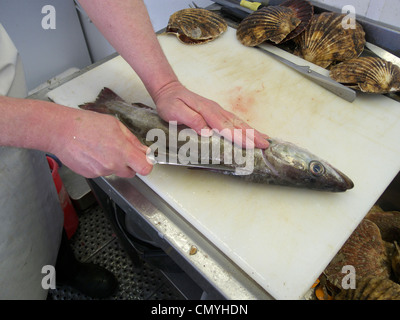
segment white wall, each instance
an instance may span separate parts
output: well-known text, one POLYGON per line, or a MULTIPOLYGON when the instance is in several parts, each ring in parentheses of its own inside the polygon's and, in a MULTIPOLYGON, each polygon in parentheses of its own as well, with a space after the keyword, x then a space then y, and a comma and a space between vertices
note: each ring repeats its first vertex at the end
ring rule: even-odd
MULTIPOLYGON (((151 21, 155 32, 160 30, 166 27, 170 16, 174 12, 184 8, 188 8, 190 3, 191 5, 193 0, 143 0, 148 10, 151 21)), ((80 11, 79 13, 84 31, 86 35, 92 59, 95 62, 100 60, 115 52, 115 51, 91 22, 84 12, 80 11)), ((214 3, 209 0, 195 0, 194 2, 200 7, 206 7, 214 3)))
POLYGON ((28 91, 43 83, 67 69, 74 67, 79 69, 84 67, 91 63, 88 51, 77 13, 75 9, 73 0, 0 0, 0 21, 10 36, 20 53, 24 67, 27 81, 28 91), (55 9, 56 24, 54 29, 42 29, 42 19, 47 15, 42 13, 42 8, 49 4, 53 5, 55 9))
POLYGON ((329 5, 333 7, 340 8, 346 5, 353 5, 356 9, 356 13, 361 16, 369 18, 376 21, 380 21, 400 29, 400 0, 316 0, 313 2, 329 5))

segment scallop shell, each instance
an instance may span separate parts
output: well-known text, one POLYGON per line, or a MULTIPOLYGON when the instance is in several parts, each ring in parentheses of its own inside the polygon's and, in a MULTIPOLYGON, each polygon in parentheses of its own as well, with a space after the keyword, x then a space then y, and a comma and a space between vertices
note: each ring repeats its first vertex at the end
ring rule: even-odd
POLYGON ((339 294, 335 296, 335 300, 400 300, 400 285, 389 279, 380 277, 370 276, 358 282, 357 281, 356 289, 342 290, 339 294))
POLYGON ((271 6, 267 7, 264 7, 252 13, 244 19, 242 21, 238 26, 236 35, 238 40, 245 46, 255 46, 267 40, 269 40, 275 43, 279 43, 301 23, 300 19, 296 17, 296 12, 290 8, 282 6, 271 6))
POLYGON ((399 283, 400 281, 400 248, 396 241, 395 243, 394 241, 394 251, 392 254, 391 258, 391 262, 392 270, 395 278, 399 283))
POLYGON ((304 59, 320 66, 326 68, 336 61, 345 61, 359 56, 363 51, 365 43, 365 33, 361 25, 357 21, 355 29, 348 28, 348 29, 343 28, 342 23, 347 15, 330 12, 325 12, 317 15, 314 15, 307 29, 297 37, 293 39, 297 46, 294 53, 304 59))
POLYGON ((331 68, 330 77, 333 79, 349 87, 363 92, 383 94, 387 93, 400 91, 400 67, 380 58, 372 57, 360 57, 343 62, 331 68))
POLYGON ((306 29, 310 23, 312 18, 314 14, 314 8, 309 1, 297 0, 289 0, 279 5, 284 6, 293 9, 296 13, 296 17, 300 19, 301 23, 290 33, 286 37, 281 43, 285 42, 292 39, 296 37, 306 29))
POLYGON ((369 276, 389 278, 391 271, 391 262, 387 255, 386 248, 378 227, 372 222, 367 219, 363 219, 359 225, 339 251, 327 267, 324 272, 329 282, 338 288, 342 289, 341 284, 345 275, 342 271, 342 268, 349 265, 355 268, 357 281, 365 278, 369 276))
POLYGON ((166 32, 176 34, 176 35, 180 41, 186 44, 199 44, 208 42, 213 40, 219 36, 227 30, 227 23, 221 16, 211 11, 200 8, 186 8, 188 9, 183 9, 176 12, 170 16, 168 24, 166 28, 166 32))
POLYGON ((400 242, 400 212, 396 211, 383 211, 380 207, 375 205, 368 213, 365 218, 373 222, 377 225, 380 230, 383 240, 389 242, 393 242, 397 241, 400 242))

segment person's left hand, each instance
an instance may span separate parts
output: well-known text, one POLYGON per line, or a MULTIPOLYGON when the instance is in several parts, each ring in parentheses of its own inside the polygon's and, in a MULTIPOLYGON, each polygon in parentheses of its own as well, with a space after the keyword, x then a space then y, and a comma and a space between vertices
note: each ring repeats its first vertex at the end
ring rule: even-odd
POLYGON ((172 82, 158 91, 153 99, 157 107, 158 114, 166 121, 177 121, 178 124, 183 124, 193 129, 199 134, 204 135, 211 134, 210 130, 214 129, 223 136, 241 146, 251 148, 255 147, 264 149, 269 146, 267 135, 259 132, 250 126, 232 113, 224 109, 217 103, 201 96, 187 89, 180 82, 172 82), (241 134, 234 134, 234 129, 240 129, 241 134), (229 129, 228 133, 222 129, 229 129), (248 128, 253 130, 246 131, 248 128), (254 138, 252 134, 254 129, 254 138))

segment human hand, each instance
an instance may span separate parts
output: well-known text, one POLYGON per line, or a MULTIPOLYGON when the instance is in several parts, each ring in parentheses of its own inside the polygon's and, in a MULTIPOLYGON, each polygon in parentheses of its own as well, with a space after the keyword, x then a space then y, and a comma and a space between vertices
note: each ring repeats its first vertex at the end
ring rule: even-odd
POLYGON ((73 120, 69 119, 68 129, 62 132, 52 143, 55 145, 53 153, 59 158, 62 163, 75 172, 87 178, 92 178, 114 174, 121 177, 130 178, 137 174, 146 175, 150 173, 152 169, 152 165, 147 161, 146 156, 147 147, 141 144, 137 138, 117 119, 113 116, 82 110, 74 110, 73 120))
POLYGON ((252 148, 254 147, 266 149, 269 145, 267 135, 259 132, 251 127, 245 122, 230 112, 224 109, 215 102, 205 98, 187 89, 178 82, 172 82, 157 92, 153 98, 156 104, 158 113, 160 117, 167 121, 176 121, 180 124, 184 124, 193 129, 199 134, 204 135, 211 134, 210 130, 215 129, 226 138, 232 140, 237 144, 242 146, 252 148), (235 135, 233 129, 240 129, 241 134, 235 135), (247 131, 247 129, 254 129, 254 137, 251 131, 247 131), (224 129, 229 129, 229 135, 224 129))

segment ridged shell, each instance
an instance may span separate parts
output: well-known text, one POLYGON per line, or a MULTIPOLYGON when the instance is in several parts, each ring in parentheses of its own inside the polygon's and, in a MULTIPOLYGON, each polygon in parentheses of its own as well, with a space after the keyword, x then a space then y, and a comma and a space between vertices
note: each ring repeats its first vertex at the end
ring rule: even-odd
POLYGON ((333 67, 330 72, 330 77, 335 80, 349 87, 363 92, 383 94, 387 93, 400 91, 400 67, 380 58, 372 57, 360 57, 343 62, 333 67))
POLYGON ((314 15, 308 28, 297 37, 293 39, 297 46, 294 53, 304 59, 320 66, 326 68, 336 61, 345 61, 359 56, 363 51, 365 43, 365 33, 361 25, 357 21, 355 29, 348 28, 348 29, 343 28, 342 23, 346 16, 331 12, 325 12, 318 15, 314 15))
POLYGON ((383 241, 391 242, 400 241, 400 212, 396 211, 386 211, 382 210, 379 206, 374 206, 368 213, 365 218, 373 222, 377 225, 380 230, 382 237, 383 241))
POLYGON ((275 43, 279 43, 302 22, 300 19, 296 17, 296 12, 291 8, 280 6, 270 6, 268 7, 264 7, 252 13, 244 19, 238 26, 236 35, 238 40, 245 46, 255 46, 267 40, 269 40, 275 43))
POLYGON ((392 252, 391 260, 391 264, 393 273, 396 280, 396 281, 400 282, 400 248, 396 241, 395 243, 394 241, 394 246, 395 246, 393 254, 392 252))
POLYGON ((356 269, 356 277, 357 281, 365 278, 369 276, 389 278, 391 271, 391 262, 387 255, 387 252, 378 227, 372 222, 364 218, 359 225, 339 251, 327 267, 324 272, 329 282, 338 288, 342 289, 341 285, 344 275, 342 272, 342 267, 350 265, 356 269))
POLYGON ((370 276, 356 283, 356 289, 342 290, 339 294, 335 296, 335 300, 400 300, 400 285, 389 279, 380 277, 370 276))
POLYGON ((179 40, 186 44, 199 44, 208 42, 213 40, 219 36, 227 30, 227 23, 221 16, 211 11, 200 8, 186 8, 188 9, 183 9, 176 12, 170 16, 168 24, 166 28, 166 32, 176 34, 179 40))
POLYGON ((314 8, 309 1, 299 0, 289 0, 279 5, 288 7, 294 10, 296 14, 296 17, 300 19, 301 23, 290 33, 286 37, 281 43, 285 42, 292 39, 296 37, 306 29, 310 23, 312 18, 314 14, 314 8))

